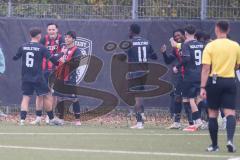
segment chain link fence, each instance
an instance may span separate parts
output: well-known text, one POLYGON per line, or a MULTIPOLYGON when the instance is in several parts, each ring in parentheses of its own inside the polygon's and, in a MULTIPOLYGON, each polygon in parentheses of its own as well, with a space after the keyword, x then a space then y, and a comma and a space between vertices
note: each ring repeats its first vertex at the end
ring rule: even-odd
POLYGON ((207 19, 223 19, 240 20, 240 0, 123 0, 119 1, 115 0, 112 1, 104 1, 104 3, 90 4, 92 3, 81 3, 77 4, 73 3, 51 4, 39 4, 31 3, 33 4, 14 3, 3 1, 0 4, 0 16, 5 17, 5 16, 12 17, 40 18, 47 18, 70 19, 130 19, 134 18, 143 19, 207 19))

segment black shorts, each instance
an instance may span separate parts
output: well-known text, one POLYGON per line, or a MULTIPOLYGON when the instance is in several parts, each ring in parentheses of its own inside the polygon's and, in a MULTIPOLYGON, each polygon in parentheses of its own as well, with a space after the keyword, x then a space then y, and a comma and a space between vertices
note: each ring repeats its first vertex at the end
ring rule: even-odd
POLYGON ((193 98, 197 97, 200 91, 200 82, 189 82, 183 81, 182 86, 182 96, 185 98, 193 98))
POLYGON ((131 92, 137 91, 141 91, 145 89, 144 86, 146 84, 147 78, 146 76, 142 76, 146 74, 147 73, 139 71, 137 72, 129 72, 127 77, 128 79, 128 91, 131 92))
POLYGON ((34 90, 38 96, 45 95, 49 93, 49 89, 47 85, 46 86, 46 82, 37 82, 39 83, 33 82, 22 82, 22 89, 23 95, 30 96, 34 94, 34 90))
POLYGON ((174 93, 175 96, 182 96, 182 91, 183 87, 182 89, 183 82, 183 80, 182 76, 178 76, 175 86, 174 93))
POLYGON ((207 97, 208 105, 210 109, 214 109, 219 110, 217 109, 222 108, 235 109, 235 105, 237 93, 236 80, 235 78, 222 78, 218 77, 216 83, 217 84, 212 84, 212 78, 209 78, 208 81, 206 88, 207 93, 207 97))
POLYGON ((73 94, 67 94, 54 91, 53 92, 53 96, 55 96, 63 98, 73 98, 73 99, 77 98, 77 94, 75 94, 77 91, 77 87, 78 87, 76 83, 77 82, 69 81, 65 81, 64 84, 66 85, 70 85, 74 87, 70 90, 67 92, 70 93, 71 92, 73 94))

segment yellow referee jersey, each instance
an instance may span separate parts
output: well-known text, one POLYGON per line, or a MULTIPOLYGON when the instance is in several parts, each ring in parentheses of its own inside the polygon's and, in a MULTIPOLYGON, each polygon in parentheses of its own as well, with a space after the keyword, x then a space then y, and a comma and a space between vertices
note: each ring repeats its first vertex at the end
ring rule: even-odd
POLYGON ((240 64, 240 48, 237 42, 224 38, 222 39, 217 39, 209 43, 205 48, 203 52, 202 64, 207 64, 211 65, 211 71, 210 76, 214 75, 212 74, 216 74, 219 76, 217 77, 230 78, 234 78, 235 76, 235 68, 236 64, 240 64))

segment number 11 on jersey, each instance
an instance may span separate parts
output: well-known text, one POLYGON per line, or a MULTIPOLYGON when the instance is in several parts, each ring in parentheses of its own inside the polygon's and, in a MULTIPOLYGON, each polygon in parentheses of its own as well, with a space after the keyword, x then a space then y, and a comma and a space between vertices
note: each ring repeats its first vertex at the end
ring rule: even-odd
POLYGON ((138 47, 138 58, 139 62, 147 62, 147 55, 146 50, 146 46, 141 46, 143 47, 138 47))

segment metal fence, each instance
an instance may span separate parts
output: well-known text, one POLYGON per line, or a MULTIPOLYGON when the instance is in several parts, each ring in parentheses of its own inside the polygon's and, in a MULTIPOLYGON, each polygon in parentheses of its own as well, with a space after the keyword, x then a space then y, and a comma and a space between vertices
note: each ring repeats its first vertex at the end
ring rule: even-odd
POLYGON ((178 18, 187 19, 225 19, 240 20, 240 0, 137 0, 119 1, 113 0, 115 1, 108 1, 103 4, 91 4, 93 5, 80 4, 31 4, 11 3, 11 0, 7 3, 1 2, 0 5, 0 16, 18 17, 39 18, 48 18, 71 19, 167 19, 180 19, 178 18))

